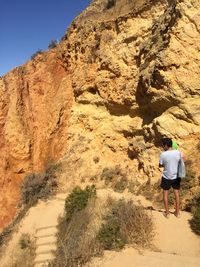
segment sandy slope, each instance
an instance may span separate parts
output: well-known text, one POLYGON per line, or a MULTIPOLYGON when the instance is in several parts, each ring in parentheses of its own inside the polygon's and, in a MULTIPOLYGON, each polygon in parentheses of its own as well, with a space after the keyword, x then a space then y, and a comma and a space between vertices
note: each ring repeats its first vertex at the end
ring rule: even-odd
MULTIPOLYGON (((161 213, 157 212, 153 212, 154 222, 155 220, 156 230, 157 234, 155 238, 155 244, 162 252, 184 256, 195 257, 200 257, 200 242, 200 238, 192 232, 189 225, 189 221, 191 218, 191 214, 186 212, 182 212, 180 218, 176 218, 172 213, 169 219, 166 219, 161 213)), ((199 267, 200 265, 200 258, 199 259, 199 267)))
POLYGON ((181 218, 176 218, 172 213, 169 219, 167 219, 163 216, 162 212, 157 211, 153 211, 152 214, 155 225, 156 236, 155 237, 154 242, 157 252, 153 251, 147 251, 139 252, 133 248, 128 248, 120 252, 106 252, 103 259, 96 259, 91 263, 90 267, 159 267, 200 267, 200 238, 192 232, 189 226, 189 221, 191 218, 191 214, 184 212, 181 213, 181 218))
POLYGON ((64 201, 66 197, 66 194, 59 194, 55 197, 45 202, 41 200, 36 206, 31 208, 25 217, 19 225, 18 230, 14 234, 8 245, 4 254, 4 257, 0 259, 0 267, 9 267, 14 266, 15 258, 15 251, 20 238, 23 233, 28 233, 36 242, 36 259, 40 260, 40 256, 41 254, 43 259, 52 258, 51 250, 56 250, 52 248, 52 240, 56 234, 56 229, 58 217, 63 213, 64 205, 64 201), (45 247, 46 253, 43 251, 41 251, 42 247, 41 245, 46 243, 45 247), (40 236, 46 239, 41 240, 40 236))
MULTIPOLYGON (((101 259, 94 259, 90 265, 90 267, 158 267, 195 267, 200 266, 200 238, 191 231, 189 226, 190 214, 185 212, 181 212, 181 218, 176 218, 172 213, 169 219, 167 219, 158 211, 148 211, 152 214, 155 226, 156 235, 154 241, 155 250, 139 252, 132 248, 127 248, 120 252, 105 252, 105 256, 101 259)), ((60 194, 46 202, 41 202, 35 207, 31 208, 26 216, 19 225, 19 229, 14 235, 6 249, 4 258, 0 260, 0 267, 8 267, 12 266, 11 255, 14 255, 15 248, 22 233, 30 233, 31 235, 36 237, 36 242, 37 246, 36 251, 36 266, 41 266, 41 263, 52 256, 51 251, 56 248, 51 246, 55 241, 55 232, 58 218, 60 214, 62 214, 64 207, 64 200, 67 194, 60 194)), ((116 198, 132 198, 136 201, 140 200, 145 207, 152 203, 150 203, 141 197, 135 197, 131 194, 120 194, 107 189, 102 189, 97 191, 98 197, 104 199, 109 195, 116 198)))
POLYGON ((199 267, 200 259, 199 257, 190 257, 157 252, 146 251, 142 253, 137 252, 135 249, 131 248, 127 248, 121 252, 116 252, 106 253, 104 259, 102 260, 96 260, 89 266, 94 267, 199 267))

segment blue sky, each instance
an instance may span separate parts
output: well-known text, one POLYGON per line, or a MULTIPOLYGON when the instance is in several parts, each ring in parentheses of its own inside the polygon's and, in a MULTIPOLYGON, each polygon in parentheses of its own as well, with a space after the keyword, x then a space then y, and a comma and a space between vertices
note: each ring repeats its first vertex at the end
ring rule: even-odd
POLYGON ((0 77, 13 68, 22 64, 29 60, 32 54, 39 49, 43 50, 47 49, 49 42, 53 39, 60 40, 69 25, 74 18, 81 13, 81 11, 87 7, 92 0, 0 0, 0 8, 1 12, 0 17, 0 77))

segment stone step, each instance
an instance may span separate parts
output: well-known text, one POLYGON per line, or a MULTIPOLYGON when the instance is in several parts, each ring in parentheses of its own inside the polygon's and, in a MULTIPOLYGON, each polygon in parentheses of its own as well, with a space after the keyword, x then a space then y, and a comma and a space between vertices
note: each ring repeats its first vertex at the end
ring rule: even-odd
POLYGON ((46 264, 50 261, 54 259, 56 257, 52 254, 54 253, 45 253, 47 254, 42 254, 36 255, 35 260, 35 266, 38 264, 43 264, 47 263, 46 264))
POLYGON ((36 238, 41 238, 49 236, 54 236, 56 235, 58 230, 56 229, 58 228, 53 227, 55 228, 49 228, 43 229, 39 231, 36 232, 36 238))
POLYGON ((50 226, 46 226, 40 227, 36 229, 36 233, 37 233, 44 230, 53 228, 57 228, 57 225, 48 225, 50 226))
POLYGON ((56 237, 56 234, 52 235, 53 234, 46 234, 48 235, 37 236, 36 239, 36 243, 38 239, 39 240, 45 240, 46 238, 55 237, 56 237))
POLYGON ((39 246, 36 248, 36 255, 43 254, 47 253, 45 254, 51 253, 55 251, 56 251, 56 244, 49 244, 45 245, 39 246))
POLYGON ((38 238, 36 241, 36 246, 40 246, 48 244, 53 244, 57 242, 57 238, 54 234, 54 236, 51 236, 43 238, 38 238))

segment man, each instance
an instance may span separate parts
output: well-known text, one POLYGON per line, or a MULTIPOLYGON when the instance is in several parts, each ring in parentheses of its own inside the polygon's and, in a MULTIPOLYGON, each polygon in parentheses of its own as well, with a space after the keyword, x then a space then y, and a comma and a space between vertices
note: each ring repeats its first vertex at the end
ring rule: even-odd
POLYGON ((179 150, 173 150, 172 145, 172 140, 169 138, 163 138, 162 140, 162 144, 164 151, 165 152, 162 152, 160 156, 159 167, 164 167, 163 173, 162 176, 161 185, 160 185, 163 190, 163 197, 165 210, 164 214, 166 218, 168 218, 170 213, 169 214, 168 199, 168 192, 171 187, 174 189, 175 196, 176 200, 175 216, 179 217, 180 215, 180 195, 179 197, 180 183, 181 179, 177 177, 178 167, 178 163, 180 159, 181 155, 179 150))

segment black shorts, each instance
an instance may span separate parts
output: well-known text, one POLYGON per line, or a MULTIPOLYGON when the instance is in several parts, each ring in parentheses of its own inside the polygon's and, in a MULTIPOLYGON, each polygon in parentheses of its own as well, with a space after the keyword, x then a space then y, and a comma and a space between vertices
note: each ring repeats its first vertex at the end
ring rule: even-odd
POLYGON ((163 190, 168 190, 172 187, 174 189, 175 189, 179 190, 180 188, 180 186, 181 178, 173 179, 174 180, 169 180, 163 177, 162 178, 160 186, 163 190))

